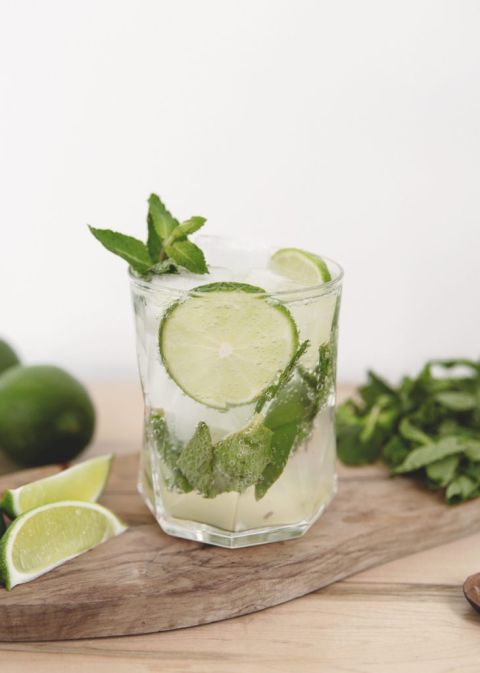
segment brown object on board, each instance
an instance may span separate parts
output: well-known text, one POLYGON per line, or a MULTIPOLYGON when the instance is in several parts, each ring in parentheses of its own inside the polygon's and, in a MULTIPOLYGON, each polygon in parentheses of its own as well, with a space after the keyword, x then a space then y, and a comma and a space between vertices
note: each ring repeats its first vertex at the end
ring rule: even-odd
POLYGON ((465 597, 472 607, 480 613, 480 573, 476 573, 468 577, 464 582, 463 589, 465 597))

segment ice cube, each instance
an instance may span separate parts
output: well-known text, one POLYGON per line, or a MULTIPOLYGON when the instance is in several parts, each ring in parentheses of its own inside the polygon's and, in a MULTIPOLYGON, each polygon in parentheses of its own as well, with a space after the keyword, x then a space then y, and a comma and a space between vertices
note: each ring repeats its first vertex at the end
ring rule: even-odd
POLYGON ((188 442, 193 435, 198 424, 202 421, 208 424, 214 443, 228 434, 239 430, 247 424, 253 413, 253 404, 235 407, 226 411, 220 411, 206 406, 185 395, 177 386, 175 390, 171 387, 168 395, 163 394, 162 407, 165 411, 167 423, 175 437, 182 442, 188 442))
POLYGON ((182 269, 179 273, 163 274, 153 276, 151 283, 152 288, 160 292, 165 291, 183 292, 188 291, 204 283, 205 275, 192 273, 182 269))
POLYGON ((269 293, 281 292, 285 291, 301 289, 301 285, 266 268, 254 268, 245 277, 244 282, 260 287, 269 293))
POLYGON ((200 285, 212 283, 225 282, 232 282, 236 280, 234 273, 231 269, 224 265, 223 266, 209 265, 209 273, 202 276, 202 281, 200 285))
POLYGON ((234 281, 245 282, 245 276, 255 267, 266 267, 271 254, 271 250, 264 246, 250 247, 246 244, 232 242, 227 239, 217 236, 201 235, 197 237, 196 241, 204 252, 208 264, 216 266, 226 267, 233 273, 234 281))
POLYGON ((228 282, 234 279, 232 271, 225 267, 210 265, 208 274, 195 274, 182 269, 179 273, 169 274, 163 274, 153 277, 151 283, 153 288, 159 292, 165 291, 182 292, 186 292, 196 287, 215 282, 228 282))
POLYGON ((279 275, 268 269, 253 269, 247 277, 244 282, 260 287, 287 306, 295 322, 298 330, 300 341, 309 340, 309 347, 300 360, 305 367, 314 367, 318 361, 319 346, 329 341, 336 307, 337 297, 335 293, 320 295, 311 292, 307 293, 303 292, 304 287, 299 283, 279 275))
POLYGON ((307 298, 286 302, 287 307, 296 323, 299 334, 300 341, 309 340, 309 347, 302 357, 301 363, 308 368, 313 367, 317 364, 319 349, 321 345, 329 342, 331 334, 336 307, 337 297, 335 293, 329 293, 322 296, 307 298))

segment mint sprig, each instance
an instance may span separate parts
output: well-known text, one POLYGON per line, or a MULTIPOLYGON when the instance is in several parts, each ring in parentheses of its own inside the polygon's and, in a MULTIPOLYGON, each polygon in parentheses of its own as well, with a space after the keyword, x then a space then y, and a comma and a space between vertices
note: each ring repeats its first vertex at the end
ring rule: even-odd
POLYGON ((345 463, 353 465, 371 463, 381 458, 393 474, 411 475, 422 480, 430 489, 443 490, 446 501, 451 504, 480 496, 480 362, 460 359, 428 362, 416 377, 404 377, 397 386, 392 386, 370 371, 367 383, 359 389, 357 399, 345 402, 337 409, 337 441, 339 458, 345 463))
POLYGON ((157 194, 151 194, 148 200, 147 229, 147 239, 146 243, 127 235, 107 229, 100 229, 89 226, 90 231, 102 244, 107 249, 127 261, 132 269, 142 275, 149 273, 162 273, 175 272, 178 265, 194 273, 204 274, 209 272, 203 252, 196 244, 189 240, 188 236, 197 231, 205 224, 206 219, 200 216, 193 216, 182 222, 173 217, 157 194))

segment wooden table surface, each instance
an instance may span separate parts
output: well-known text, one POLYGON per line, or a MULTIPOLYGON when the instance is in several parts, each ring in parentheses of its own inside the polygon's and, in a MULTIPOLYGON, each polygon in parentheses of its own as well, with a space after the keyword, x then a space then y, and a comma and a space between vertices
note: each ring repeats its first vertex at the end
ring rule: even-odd
MULTIPOLYGON (((480 570, 480 533, 468 538, 367 571, 300 599, 257 613, 226 621, 182 630, 142 636, 62 642, 32 643, 0 643, 0 669, 2 673, 85 673, 278 673, 479 673, 480 618, 463 599, 462 585, 466 576, 480 570)), ((95 442, 82 457, 109 452, 130 452, 137 449, 141 439, 142 405, 139 387, 131 382, 90 385, 98 410, 98 424, 95 442)), ((0 473, 13 467, 4 460, 0 464, 0 473)))

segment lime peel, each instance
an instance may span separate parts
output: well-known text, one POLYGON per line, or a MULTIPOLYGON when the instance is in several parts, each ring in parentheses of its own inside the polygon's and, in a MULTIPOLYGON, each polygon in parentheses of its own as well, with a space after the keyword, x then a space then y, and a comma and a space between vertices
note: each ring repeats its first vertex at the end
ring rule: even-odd
POLYGON ((276 251, 270 259, 269 266, 272 271, 278 274, 286 277, 305 286, 310 286, 331 281, 332 279, 330 272, 326 263, 322 258, 307 251, 296 248, 283 248, 276 251))
POLYGON ((14 520, 0 541, 0 575, 8 591, 19 584, 31 581, 56 567, 115 536, 122 534, 127 528, 126 524, 108 509, 96 503, 70 500, 49 504, 33 509, 14 520))
POLYGON ((4 494, 1 503, 1 508, 11 518, 15 518, 36 507, 55 502, 66 500, 78 500, 88 502, 95 502, 102 493, 109 475, 114 457, 112 453, 85 461, 53 475, 16 488, 7 490, 4 494))
POLYGON ((187 298, 176 302, 167 309, 159 328, 159 348, 163 363, 170 376, 186 395, 207 406, 222 409, 249 403, 258 398, 284 368, 298 347, 298 333, 296 325, 288 309, 283 305, 269 297, 261 288, 241 283, 213 283, 192 289, 187 298))

